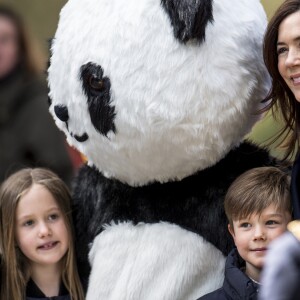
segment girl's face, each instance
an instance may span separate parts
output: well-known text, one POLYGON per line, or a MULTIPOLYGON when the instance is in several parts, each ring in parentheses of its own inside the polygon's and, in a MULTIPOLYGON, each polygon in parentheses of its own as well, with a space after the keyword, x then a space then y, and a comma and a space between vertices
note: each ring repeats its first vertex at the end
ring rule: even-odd
POLYGON ((10 72, 15 68, 19 60, 19 53, 18 38, 15 26, 7 17, 0 16, 0 79, 4 78, 10 72))
POLYGON ((16 230, 15 234, 17 245, 23 253, 28 259, 30 263, 33 272, 35 268, 51 266, 60 266, 59 263, 66 253, 68 249, 69 241, 69 236, 63 215, 54 198, 50 192, 44 187, 38 184, 33 184, 31 188, 21 197, 17 205, 15 222, 16 230))
POLYGON ((272 204, 261 212, 261 214, 253 214, 244 219, 237 220, 233 220, 233 229, 229 224, 229 230, 233 238, 238 251, 240 255, 246 262, 246 274, 255 280, 259 280, 260 272, 263 266, 265 257, 269 243, 274 239, 282 234, 286 230, 288 222, 291 220, 290 212, 280 211, 272 204))
POLYGON ((278 64, 278 69, 280 74, 286 83, 293 93, 297 101, 300 102, 300 11, 297 11, 284 19, 281 23, 279 27, 277 44, 278 64))

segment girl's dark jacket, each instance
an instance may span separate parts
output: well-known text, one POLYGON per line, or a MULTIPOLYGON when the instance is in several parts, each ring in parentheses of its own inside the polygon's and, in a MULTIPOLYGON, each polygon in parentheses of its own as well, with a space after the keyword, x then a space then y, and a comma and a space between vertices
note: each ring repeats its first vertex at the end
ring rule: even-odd
POLYGON ((225 268, 225 276, 223 284, 221 288, 198 299, 199 300, 215 300, 232 299, 241 300, 245 299, 250 300, 257 300, 258 286, 241 270, 245 267, 245 263, 238 254, 238 253, 235 247, 229 254, 226 261, 225 268))
POLYGON ((46 297, 44 294, 38 287, 34 282, 34 281, 30 279, 27 285, 26 292, 26 300, 44 300, 48 299, 55 300, 71 300, 71 298, 63 284, 62 284, 60 288, 59 294, 58 296, 50 297, 46 297))

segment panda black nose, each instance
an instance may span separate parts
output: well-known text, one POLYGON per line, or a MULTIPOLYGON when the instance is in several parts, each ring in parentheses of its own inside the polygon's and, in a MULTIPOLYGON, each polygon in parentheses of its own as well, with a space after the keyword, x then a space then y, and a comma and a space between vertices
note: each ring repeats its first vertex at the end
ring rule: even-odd
POLYGON ((56 115, 61 121, 66 122, 67 122, 69 118, 68 111, 67 107, 63 105, 55 105, 54 107, 54 111, 56 115))

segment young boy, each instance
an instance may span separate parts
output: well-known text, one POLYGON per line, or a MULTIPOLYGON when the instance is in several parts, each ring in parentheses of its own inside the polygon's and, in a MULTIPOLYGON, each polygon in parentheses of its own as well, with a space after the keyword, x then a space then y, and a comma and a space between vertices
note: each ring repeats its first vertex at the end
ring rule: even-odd
POLYGON ((260 274, 263 266, 267 249, 270 242, 285 231, 288 223, 291 219, 290 182, 290 177, 279 169, 274 167, 263 167, 252 169, 239 176, 231 185, 225 197, 224 205, 226 214, 229 222, 228 229, 234 240, 236 247, 229 254, 226 261, 225 270, 225 276, 223 287, 200 298, 199 300, 246 299, 257 299, 257 295, 259 287, 260 274))

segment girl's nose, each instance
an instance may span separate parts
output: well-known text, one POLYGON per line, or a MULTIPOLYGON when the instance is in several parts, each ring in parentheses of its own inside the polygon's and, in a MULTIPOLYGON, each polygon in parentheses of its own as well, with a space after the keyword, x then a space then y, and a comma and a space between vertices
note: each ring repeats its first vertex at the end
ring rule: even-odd
POLYGON ((52 232, 50 227, 45 223, 44 222, 40 224, 39 227, 39 237, 42 238, 47 236, 51 236, 52 232))

